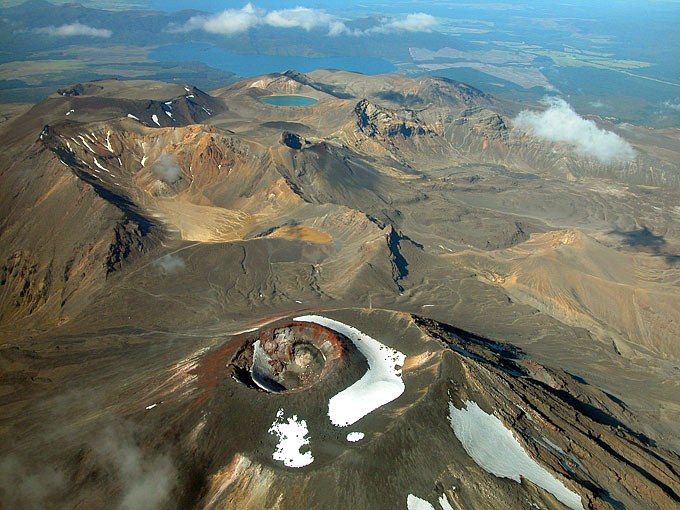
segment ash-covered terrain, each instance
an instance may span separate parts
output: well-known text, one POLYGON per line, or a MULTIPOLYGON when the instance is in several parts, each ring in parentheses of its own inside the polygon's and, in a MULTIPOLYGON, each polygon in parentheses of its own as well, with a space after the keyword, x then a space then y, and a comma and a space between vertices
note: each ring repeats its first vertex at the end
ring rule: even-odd
POLYGON ((637 509, 672 509, 680 506, 680 200, 679 132, 581 119, 564 104, 544 105, 532 113, 458 82, 432 77, 368 76, 339 71, 289 72, 248 79, 209 93, 185 84, 107 80, 64 87, 30 109, 8 110, 0 131, 0 438, 6 447, 0 457, 0 499, 7 508, 180 508, 637 509), (545 126, 553 118, 567 118, 578 128, 561 138, 545 126))

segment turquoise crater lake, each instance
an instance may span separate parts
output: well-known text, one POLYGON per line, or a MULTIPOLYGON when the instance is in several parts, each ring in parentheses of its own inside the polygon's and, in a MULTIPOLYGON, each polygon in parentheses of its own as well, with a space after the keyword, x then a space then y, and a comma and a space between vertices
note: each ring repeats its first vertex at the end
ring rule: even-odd
POLYGON ((317 102, 317 100, 311 97, 295 95, 273 95, 259 98, 260 102, 270 105, 279 106, 308 106, 317 102))

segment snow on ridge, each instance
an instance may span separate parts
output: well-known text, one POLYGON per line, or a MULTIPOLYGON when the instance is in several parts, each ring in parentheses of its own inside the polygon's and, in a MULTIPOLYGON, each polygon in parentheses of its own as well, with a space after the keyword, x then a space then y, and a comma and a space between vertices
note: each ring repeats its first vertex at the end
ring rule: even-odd
POLYGON ((362 378, 330 399, 328 415, 332 423, 337 426, 346 426, 351 425, 380 407, 394 400, 403 394, 405 387, 402 378, 402 367, 406 356, 402 353, 383 344, 353 327, 332 319, 315 315, 295 317, 294 321, 303 321, 315 323, 336 331, 348 337, 367 360, 369 368, 362 378))
POLYGON ((357 442, 361 440, 366 436, 363 432, 349 432, 346 437, 347 441, 352 442, 357 442))
POLYGON ((127 116, 129 118, 135 119, 135 120, 139 121, 139 118, 132 114, 128 113, 127 116))
POLYGON ((276 449, 273 454, 273 458, 282 462, 285 466, 289 467, 300 468, 310 464, 315 460, 310 449, 301 454, 300 449, 310 443, 307 425, 305 420, 299 420, 296 414, 284 421, 284 412, 283 408, 279 408, 275 419, 268 431, 271 434, 277 435, 279 439, 276 449))
POLYGON ((156 114, 153 114, 152 117, 153 122, 159 126, 160 128, 160 122, 159 124, 158 118, 156 114))
POLYGON ((147 157, 148 156, 144 155, 141 161, 141 166, 143 167, 145 166, 145 162, 147 158, 147 157))
POLYGON ((465 401, 465 409, 458 409, 449 402, 449 419, 451 427, 467 453, 477 464, 488 472, 500 478, 509 478, 519 483, 523 477, 546 490, 568 507, 574 510, 583 510, 580 496, 566 487, 563 483, 529 456, 510 430, 496 416, 485 413, 474 401, 465 401))

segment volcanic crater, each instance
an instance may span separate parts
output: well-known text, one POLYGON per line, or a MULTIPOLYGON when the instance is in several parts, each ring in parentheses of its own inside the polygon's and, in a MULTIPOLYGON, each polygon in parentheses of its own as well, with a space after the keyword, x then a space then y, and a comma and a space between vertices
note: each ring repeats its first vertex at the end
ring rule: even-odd
POLYGON ((332 373, 338 373, 355 365, 364 365, 365 361, 354 345, 344 335, 314 323, 295 321, 259 330, 256 334, 246 337, 229 364, 229 370, 233 378, 251 388, 270 393, 279 393, 306 390, 332 373))

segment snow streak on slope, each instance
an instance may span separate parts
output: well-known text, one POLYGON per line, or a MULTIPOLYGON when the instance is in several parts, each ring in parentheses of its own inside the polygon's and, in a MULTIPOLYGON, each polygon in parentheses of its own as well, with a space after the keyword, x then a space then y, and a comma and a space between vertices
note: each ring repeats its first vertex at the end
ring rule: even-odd
POLYGON ((334 330, 350 339, 367 360, 369 369, 360 380, 331 398, 329 402, 329 409, 328 414, 332 423, 337 426, 349 426, 376 409, 398 398, 404 391, 405 387, 402 378, 402 366, 406 357, 403 353, 386 346, 355 328, 338 321, 320 316, 309 315, 295 318, 296 321, 312 322, 334 330))
POLYGON ((552 494, 560 501, 568 507, 575 510, 583 510, 579 495, 570 490, 561 482, 528 455, 509 429, 496 417, 485 412, 473 401, 465 401, 466 409, 458 409, 450 403, 449 420, 455 434, 470 457, 482 468, 498 477, 510 478, 518 482, 524 477, 552 494))
POLYGON ((107 131, 106 144, 107 150, 112 153, 114 153, 113 149, 111 145, 110 139, 111 131, 107 131))
POLYGON ((453 508, 446 497, 446 495, 442 494, 442 495, 438 500, 443 510, 453 510, 453 508))

